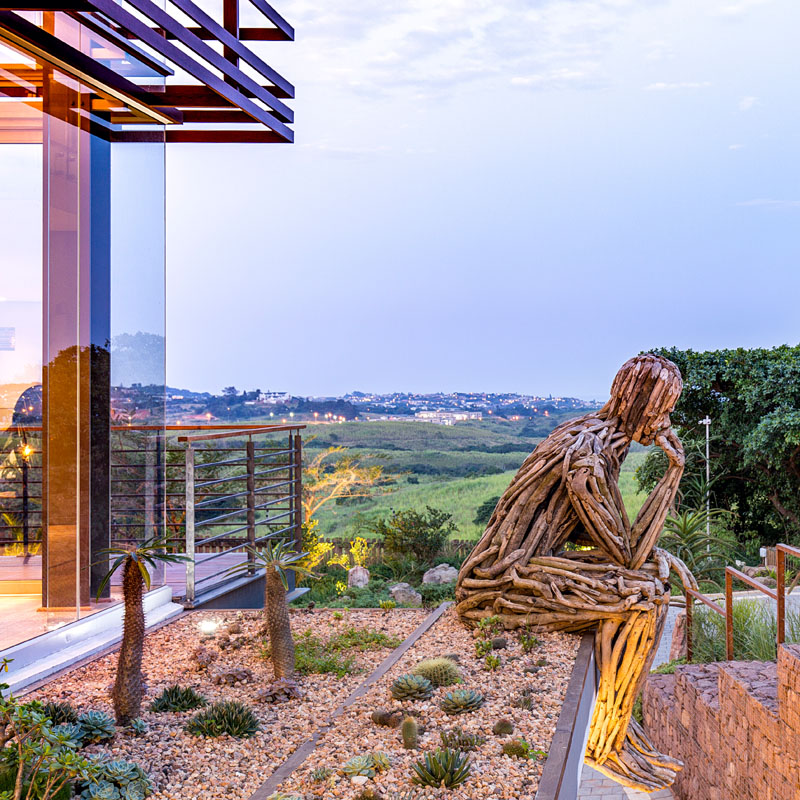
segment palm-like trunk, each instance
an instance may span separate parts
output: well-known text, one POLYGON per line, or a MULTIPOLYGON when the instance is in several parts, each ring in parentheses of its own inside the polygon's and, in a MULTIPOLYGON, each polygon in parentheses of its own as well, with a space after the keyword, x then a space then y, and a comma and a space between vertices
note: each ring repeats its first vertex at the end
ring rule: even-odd
POLYGON ((270 648, 275 678, 290 678, 294 675, 295 659, 295 649, 290 624, 286 592, 280 574, 277 569, 267 567, 265 581, 265 611, 270 640, 270 648))
POLYGON ((117 724, 124 725, 139 716, 143 691, 141 665, 142 661, 145 626, 143 606, 143 590, 144 582, 137 563, 129 557, 124 564, 123 581, 124 609, 124 629, 115 682, 112 695, 117 724))

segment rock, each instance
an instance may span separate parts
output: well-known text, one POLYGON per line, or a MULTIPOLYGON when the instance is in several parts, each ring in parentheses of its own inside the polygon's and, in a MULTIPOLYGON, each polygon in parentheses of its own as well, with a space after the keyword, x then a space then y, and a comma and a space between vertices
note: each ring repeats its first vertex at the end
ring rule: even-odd
POLYGON ((669 656, 669 660, 672 661, 686 657, 686 611, 681 611, 676 616, 672 637, 669 656))
POLYGON ((777 579, 767 576, 763 577, 759 576, 755 579, 763 585, 769 588, 777 588, 777 579))
POLYGON ((242 626, 237 622, 233 622, 226 627, 226 631, 228 635, 240 634, 242 631, 242 626))
POLYGON ((368 585, 370 577, 370 573, 365 567, 359 566, 354 566, 348 571, 347 584, 348 588, 362 588, 368 585))
POLYGON ((504 637, 496 637, 491 640, 492 649, 494 650, 505 649, 507 646, 507 639, 504 637))
POLYGON ((415 590, 407 583, 403 582, 395 585, 389 589, 389 593, 393 600, 400 605, 416 607, 421 607, 422 603, 422 597, 420 593, 415 590))
POLYGON ((458 576, 458 570, 448 564, 440 564, 426 571, 423 576, 423 584, 447 584, 455 582, 458 576))
POLYGON ((351 784, 358 786, 363 786, 370 779, 366 776, 362 775, 356 775, 351 778, 351 784))

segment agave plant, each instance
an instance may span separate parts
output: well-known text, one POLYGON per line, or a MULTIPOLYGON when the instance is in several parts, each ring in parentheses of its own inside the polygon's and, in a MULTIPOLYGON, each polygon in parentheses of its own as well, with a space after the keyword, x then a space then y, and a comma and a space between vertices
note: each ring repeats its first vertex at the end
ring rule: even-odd
POLYGON ((458 750, 441 749, 433 753, 426 753, 421 761, 416 762, 412 767, 414 774, 411 779, 414 784, 425 786, 451 788, 457 787, 466 780, 470 773, 470 758, 468 754, 458 750))
POLYGON ((144 693, 141 668, 145 629, 143 602, 144 589, 149 590, 151 583, 148 567, 155 568, 158 563, 172 563, 189 560, 188 556, 165 552, 167 539, 151 538, 140 544, 135 544, 130 547, 114 547, 100 551, 100 555, 111 557, 113 561, 97 592, 98 599, 118 569, 123 568, 124 621, 122 641, 112 697, 117 724, 125 725, 139 716, 142 699, 144 693))
MULTIPOLYGON (((295 670, 295 652, 288 611, 287 594, 288 589, 287 572, 291 569, 297 576, 310 576, 314 574, 300 562, 309 555, 307 552, 299 553, 293 550, 290 543, 284 540, 265 542, 260 549, 247 548, 257 567, 265 568, 265 612, 270 644, 270 652, 275 678, 292 678, 295 670)), ((234 566, 229 573, 243 573, 252 569, 252 562, 234 566)))

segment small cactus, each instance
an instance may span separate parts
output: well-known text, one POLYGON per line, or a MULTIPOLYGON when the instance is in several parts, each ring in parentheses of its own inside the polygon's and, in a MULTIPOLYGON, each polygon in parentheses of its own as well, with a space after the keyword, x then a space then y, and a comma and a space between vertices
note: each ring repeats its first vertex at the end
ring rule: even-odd
POLYGON ((513 722, 508 717, 497 721, 493 727, 493 733, 498 736, 504 736, 512 734, 514 730, 513 722))
POLYGON ((398 709, 392 710, 377 709, 372 712, 371 718, 374 723, 378 725, 391 728, 395 728, 399 727, 402 721, 403 717, 402 711, 398 709))
POLYGON ((457 727, 448 732, 444 731, 440 733, 440 737, 443 749, 449 749, 465 751, 473 751, 485 743, 485 738, 478 734, 473 734, 467 733, 457 727))
POLYGON ((411 674, 426 677, 435 687, 450 686, 461 682, 461 675, 455 663, 450 658, 435 658, 422 661, 413 670, 411 674))
POLYGON ((415 718, 411 716, 407 716, 402 722, 401 731, 403 744, 406 749, 416 749, 418 744, 418 735, 419 731, 417 722, 415 718))

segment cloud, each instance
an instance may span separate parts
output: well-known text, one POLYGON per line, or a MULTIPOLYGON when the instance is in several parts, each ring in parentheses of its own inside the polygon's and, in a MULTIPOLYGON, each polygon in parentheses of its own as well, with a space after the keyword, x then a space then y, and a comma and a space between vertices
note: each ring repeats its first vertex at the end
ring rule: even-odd
POLYGON ((770 3, 773 0, 738 0, 738 2, 726 2, 723 6, 719 8, 718 13, 724 16, 739 16, 745 14, 753 8, 770 3))
POLYGON ((739 111, 746 112, 752 109, 758 102, 758 98, 754 96, 745 96, 740 99, 739 104, 739 111))
POLYGON ((738 150, 742 149, 746 146, 745 145, 737 143, 735 144, 730 144, 728 147, 729 150, 738 150))
POLYGON ((766 198, 759 198, 751 200, 737 203, 737 206, 743 207, 747 207, 784 208, 800 208, 800 200, 785 200, 766 198))
POLYGON ((645 87, 645 91, 665 91, 682 90, 686 89, 691 90, 708 88, 712 86, 711 82, 706 81, 704 82, 659 82, 649 84, 645 87))
POLYGON ((509 80, 512 86, 542 90, 547 89, 562 89, 572 87, 589 87, 597 85, 597 78, 598 70, 597 65, 591 65, 584 69, 570 69, 566 67, 532 74, 514 76, 509 80))

